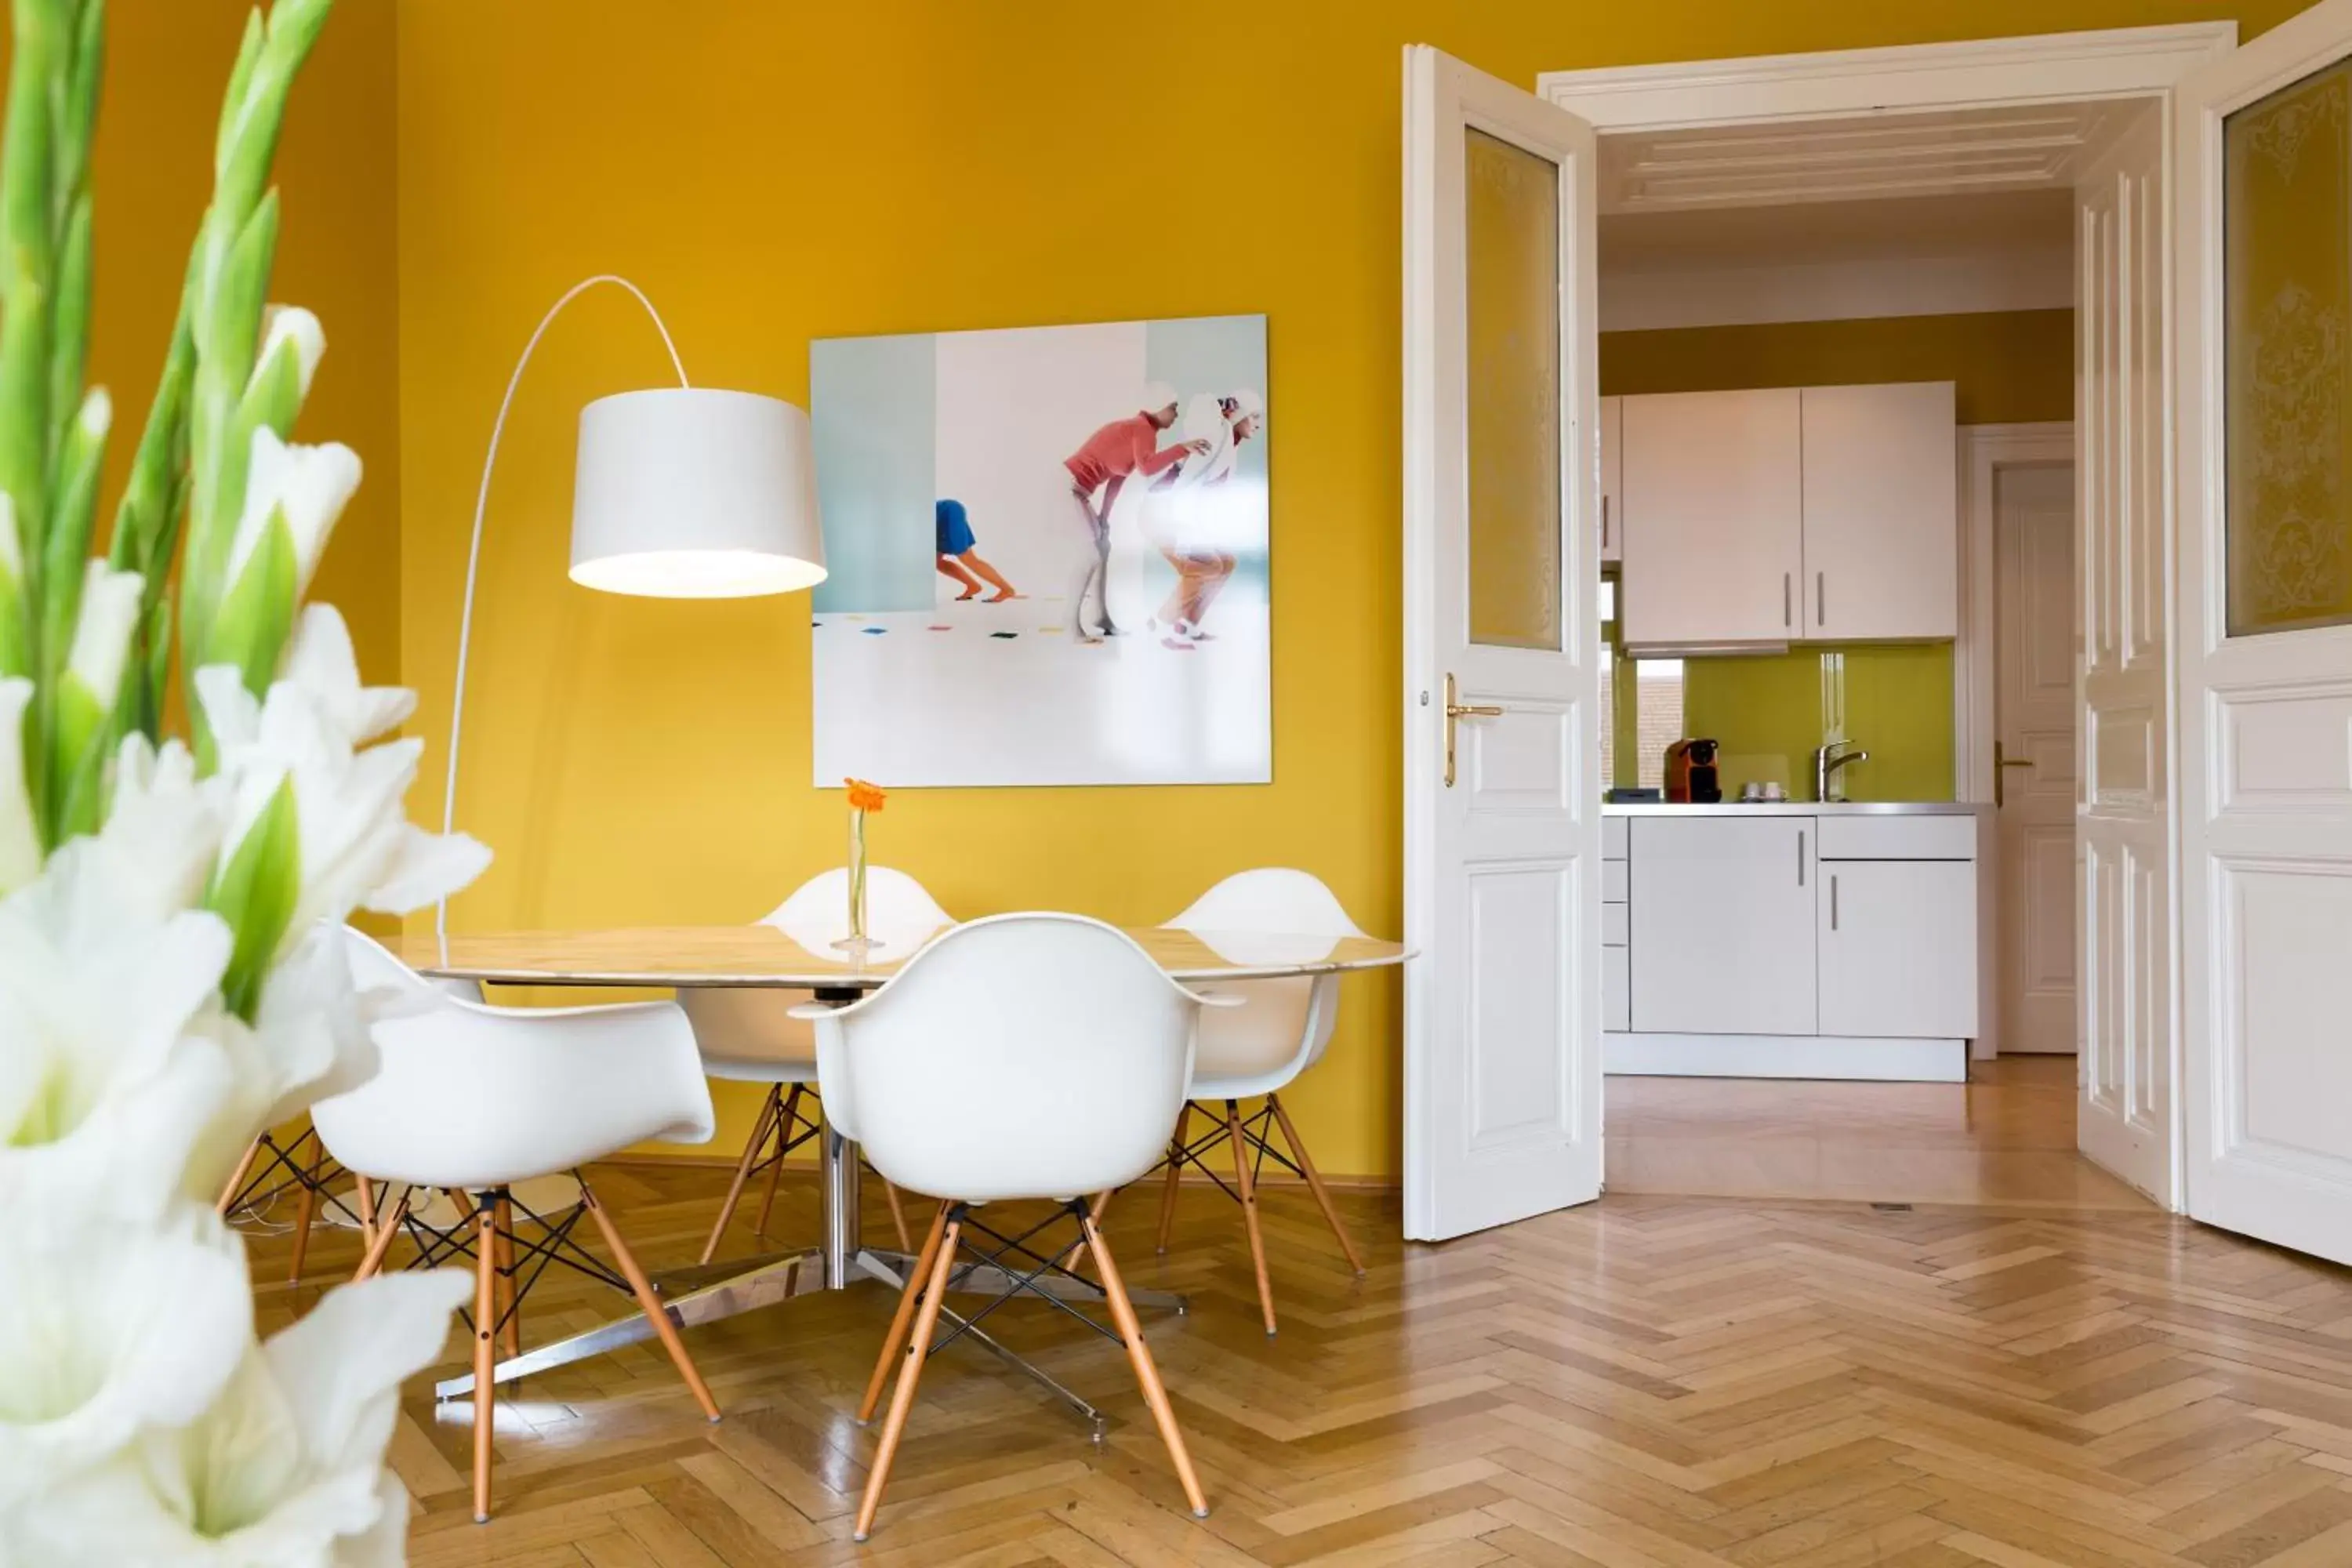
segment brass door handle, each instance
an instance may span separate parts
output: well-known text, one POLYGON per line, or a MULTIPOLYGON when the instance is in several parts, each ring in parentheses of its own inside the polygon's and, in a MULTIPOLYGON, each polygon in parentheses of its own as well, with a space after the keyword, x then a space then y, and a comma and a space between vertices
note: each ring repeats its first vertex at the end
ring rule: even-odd
POLYGON ((2031 759, 2010 759, 2006 757, 2004 744, 1997 740, 1996 746, 1995 803, 1997 808, 2005 804, 2005 783, 2006 770, 2012 768, 2031 768, 2035 765, 2031 759))
POLYGON ((1463 704, 1457 701, 1457 685, 1455 677, 1449 672, 1445 679, 1444 723, 1445 731, 1445 755, 1444 781, 1445 787, 1453 787, 1456 778, 1456 724, 1464 717, 1500 717, 1506 710, 1499 705, 1463 704))

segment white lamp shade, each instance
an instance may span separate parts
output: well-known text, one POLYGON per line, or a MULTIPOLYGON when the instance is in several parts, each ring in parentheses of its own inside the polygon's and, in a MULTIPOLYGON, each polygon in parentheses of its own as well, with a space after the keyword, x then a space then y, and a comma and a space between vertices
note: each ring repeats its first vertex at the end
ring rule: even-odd
POLYGON ((586 587, 621 594, 675 598, 720 598, 783 593, 810 587, 825 578, 809 420, 803 410, 775 398, 732 391, 680 387, 626 392, 590 402, 581 412, 569 576, 586 587))

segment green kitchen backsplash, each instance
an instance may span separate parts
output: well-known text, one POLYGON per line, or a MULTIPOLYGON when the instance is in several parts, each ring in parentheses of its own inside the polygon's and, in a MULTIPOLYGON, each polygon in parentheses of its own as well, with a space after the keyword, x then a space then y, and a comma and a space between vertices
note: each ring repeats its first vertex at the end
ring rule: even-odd
POLYGON ((1870 759, 1843 771, 1847 799, 1948 801, 1954 795, 1954 665, 1950 643, 1925 645, 1809 645, 1780 655, 1690 658, 1685 662, 1685 733, 1720 742, 1720 776, 1727 797, 1750 780, 1781 783, 1795 799, 1811 799, 1811 752, 1827 739, 1847 739, 1870 752, 1870 759))

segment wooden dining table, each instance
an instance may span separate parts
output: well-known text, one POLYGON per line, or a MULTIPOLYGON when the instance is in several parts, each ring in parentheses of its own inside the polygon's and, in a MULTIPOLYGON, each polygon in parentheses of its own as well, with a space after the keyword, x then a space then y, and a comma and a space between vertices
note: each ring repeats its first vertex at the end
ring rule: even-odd
MULTIPOLYGON (((506 985, 751 988, 810 993, 818 1000, 845 1005, 882 986, 942 928, 877 930, 864 947, 845 946, 837 924, 801 930, 765 924, 411 935, 395 946, 404 962, 425 975, 506 985)), ((724 1319, 817 1291, 841 1290, 866 1279, 901 1289, 912 1258, 902 1251, 866 1247, 861 1231, 857 1146, 828 1127, 820 1145, 823 1232, 818 1247, 665 1273, 656 1280, 680 1328, 724 1319)), ((1173 979, 1206 992, 1232 983, 1349 973, 1400 965, 1412 955, 1403 944, 1368 937, 1149 927, 1125 931, 1173 979)), ((492 1379, 501 1383, 640 1342, 652 1332, 643 1313, 632 1313, 498 1363, 492 1379)), ((1088 1422, 1097 1441, 1108 1429, 1102 1415, 1068 1388, 952 1311, 944 1311, 962 1331, 1045 1387, 1088 1422)), ((1074 1274, 1057 1272, 1026 1279, 1018 1287, 1078 1301, 1100 1300, 1099 1288, 1074 1274)), ((997 1297, 1014 1287, 1014 1276, 991 1265, 961 1270, 952 1288, 997 1297)), ((1167 1291, 1130 1290, 1135 1305, 1185 1311, 1185 1298, 1167 1291)), ((442 1400, 471 1394, 471 1373, 436 1384, 442 1400)))

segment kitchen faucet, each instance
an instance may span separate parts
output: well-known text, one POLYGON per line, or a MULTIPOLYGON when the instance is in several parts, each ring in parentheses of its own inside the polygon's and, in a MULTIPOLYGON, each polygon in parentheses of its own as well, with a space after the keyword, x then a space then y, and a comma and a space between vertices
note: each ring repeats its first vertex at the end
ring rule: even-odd
POLYGON ((1853 742, 1842 740, 1830 742, 1813 751, 1812 755, 1816 801, 1829 801, 1832 776, 1839 770, 1852 763, 1868 761, 1870 753, 1863 750, 1846 750, 1853 742))

